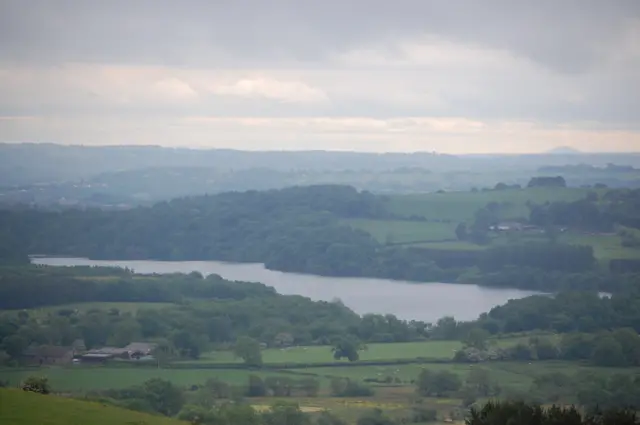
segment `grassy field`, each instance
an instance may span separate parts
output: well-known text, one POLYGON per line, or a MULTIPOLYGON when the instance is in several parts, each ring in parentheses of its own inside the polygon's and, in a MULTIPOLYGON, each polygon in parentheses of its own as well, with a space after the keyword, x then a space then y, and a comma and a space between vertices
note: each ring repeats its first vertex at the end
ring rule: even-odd
POLYGON ((447 241, 445 242, 424 242, 410 245, 413 247, 417 247, 431 249, 447 250, 474 251, 479 251, 483 250, 487 248, 487 246, 481 246, 470 242, 460 241, 447 241))
MULTIPOLYGON (((612 259, 636 259, 640 258, 640 249, 622 246, 620 237, 616 234, 589 234, 569 231, 571 232, 559 234, 557 238, 557 242, 567 243, 577 245, 585 245, 593 247, 595 257, 599 260, 606 261, 612 259)), ((522 235, 514 235, 510 236, 502 235, 493 238, 492 242, 492 246, 509 242, 510 238, 521 241, 546 241, 549 239, 543 234, 534 234, 530 235, 524 234, 522 235)))
MULTIPOLYGON (((360 361, 376 361, 424 358, 438 360, 447 360, 452 358, 455 351, 462 347, 462 343, 458 341, 427 341, 425 342, 391 343, 384 344, 380 343, 368 344, 366 350, 360 352, 360 361)), ((264 364, 303 363, 321 363, 334 362, 330 346, 310 346, 308 347, 293 347, 282 349, 271 348, 261 351, 264 364)), ((216 351, 203 354, 199 360, 182 362, 186 364, 226 363, 241 362, 241 360, 234 357, 231 351, 216 351)), ((507 338, 494 340, 496 345, 501 347, 512 346, 524 339, 521 338, 507 338)))
MULTIPOLYGON (((593 247, 595 256, 598 260, 605 261, 613 259, 640 259, 640 249, 621 246, 621 238, 617 235, 593 235, 577 233, 566 233, 558 236, 558 242, 567 243, 578 245, 587 245, 593 247)), ((462 241, 432 242, 427 242, 412 244, 411 246, 433 249, 450 250, 482 250, 489 247, 510 242, 509 236, 501 235, 492 238, 492 245, 482 246, 462 241)), ((546 235, 516 235, 518 241, 548 241, 546 235)))
POLYGON ((233 385, 241 385, 246 384, 249 374, 254 373, 264 377, 271 376, 280 376, 275 372, 253 372, 245 370, 170 369, 110 367, 86 367, 76 366, 67 368, 17 369, 0 369, 0 380, 8 381, 11 386, 18 385, 26 378, 31 375, 48 377, 54 391, 75 391, 98 390, 113 388, 122 388, 140 384, 151 378, 162 378, 181 386, 187 386, 204 383, 208 378, 215 378, 233 385))
POLYGON ((399 195, 391 195, 389 208, 393 213, 406 217, 414 215, 424 217, 431 220, 437 220, 446 219, 455 222, 464 222, 472 220, 477 209, 485 206, 490 202, 498 202, 504 205, 501 216, 502 220, 528 217, 529 211, 526 205, 527 201, 539 204, 546 202, 563 201, 573 201, 584 197, 588 191, 594 189, 570 188, 526 188, 528 189, 480 192, 456 192, 421 194, 399 195))
MULTIPOLYGON (((344 220, 343 223, 370 233, 375 239, 384 244, 403 244, 424 248, 446 250, 483 250, 489 246, 516 241, 533 241, 548 240, 545 234, 528 233, 504 235, 492 234, 492 244, 484 246, 456 240, 455 229, 459 222, 471 223, 477 210, 491 202, 498 202, 501 206, 499 214, 502 220, 511 220, 526 219, 529 215, 528 202, 539 204, 560 201, 572 201, 583 198, 592 189, 574 188, 526 188, 500 191, 456 192, 396 195, 389 195, 389 210, 396 215, 407 218, 413 216, 423 217, 428 221, 390 220, 372 220, 358 219, 344 220)), ((597 259, 605 262, 612 259, 640 259, 640 249, 623 247, 619 236, 614 234, 595 235, 572 232, 558 235, 558 241, 567 243, 592 246, 597 259)), ((596 190, 601 196, 607 189, 596 190)))
POLYGON ((565 241, 574 244, 589 245, 593 247, 595 257, 601 260, 620 259, 636 259, 640 258, 640 248, 625 247, 621 245, 621 238, 617 235, 598 235, 576 234, 567 234, 566 236, 559 238, 559 241, 565 241))
POLYGON ((363 230, 369 233, 381 243, 409 243, 435 241, 440 241, 456 238, 455 231, 456 223, 426 222, 414 221, 350 219, 343 222, 355 228, 363 230))
MULTIPOLYGON (((457 341, 430 341, 426 342, 395 343, 391 344, 368 344, 367 349, 360 353, 360 360, 364 361, 406 359, 413 359, 421 357, 436 359, 449 359, 453 357, 453 352, 461 347, 461 343, 457 341)), ((267 364, 290 363, 325 363, 334 361, 330 346, 310 346, 308 347, 293 347, 281 349, 271 348, 262 351, 263 362, 267 364)), ((234 357, 231 351, 217 351, 204 354, 197 363, 220 363, 241 362, 241 360, 234 357)))
MULTIPOLYGON (((178 362, 185 368, 175 369, 159 369, 151 367, 86 367, 80 366, 20 369, 0 369, 0 380, 8 381, 10 385, 17 385, 30 375, 45 376, 49 378, 54 389, 62 391, 78 391, 96 389, 121 388, 139 384, 149 379, 157 377, 169 380, 179 385, 185 386, 202 383, 211 378, 216 378, 234 385, 246 384, 249 373, 256 373, 264 377, 280 375, 276 371, 253 372, 241 369, 200 369, 196 367, 208 364, 237 362, 240 366, 241 360, 234 358, 230 351, 219 351, 205 354, 198 361, 178 362), (190 364, 195 368, 187 368, 190 364)), ((459 341, 429 341, 420 342, 385 344, 370 344, 366 350, 361 352, 361 361, 375 361, 425 358, 447 360, 452 358, 454 351, 462 347, 459 341)), ((296 347, 288 349, 263 349, 263 360, 265 364, 300 363, 321 363, 334 362, 329 345, 315 347, 296 347)), ((380 371, 372 366, 326 368, 355 373, 362 377, 375 377, 371 371, 380 371), (360 372, 354 371, 361 368, 360 372)), ((493 341, 499 347, 513 346, 523 338, 506 338, 493 341)), ((308 372, 316 369, 291 369, 292 372, 308 372)), ((420 365, 400 366, 408 371, 420 365)), ((381 370, 389 369, 384 366, 381 370)))
POLYGON ((414 364, 391 366, 375 366, 332 368, 327 367, 304 369, 308 373, 314 373, 323 378, 342 377, 358 380, 373 379, 383 379, 388 376, 400 379, 404 385, 409 383, 416 378, 423 369, 438 371, 446 370, 455 373, 464 380, 472 369, 480 367, 489 371, 491 377, 501 386, 521 390, 527 390, 536 376, 548 373, 561 373, 569 375, 590 372, 605 375, 609 375, 619 373, 627 375, 640 375, 640 368, 601 368, 567 362, 533 362, 529 363, 517 362, 495 362, 479 364, 456 364, 452 363, 414 364))
POLYGON ((81 401, 49 395, 45 396, 16 390, 0 389, 0 423, 4 425, 136 425, 184 425, 188 423, 164 417, 151 415, 104 405, 100 403, 81 401))

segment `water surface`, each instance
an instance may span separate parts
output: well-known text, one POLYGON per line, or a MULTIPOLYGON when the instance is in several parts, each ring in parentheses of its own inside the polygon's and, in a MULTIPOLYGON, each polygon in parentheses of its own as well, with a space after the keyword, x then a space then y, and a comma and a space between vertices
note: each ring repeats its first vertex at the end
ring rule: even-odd
POLYGON ((523 298, 538 292, 513 289, 499 289, 469 285, 438 283, 415 283, 386 279, 325 277, 267 270, 262 264, 227 263, 210 261, 105 261, 80 258, 34 257, 31 261, 36 264, 59 266, 74 266, 79 265, 128 267, 139 273, 186 273, 197 271, 204 275, 217 274, 228 280, 260 282, 273 287, 281 294, 293 294, 302 295, 312 299, 330 301, 337 298, 359 314, 370 313, 393 314, 403 319, 412 319, 433 322, 444 316, 453 316, 459 320, 472 320, 493 307, 504 303, 511 299, 523 298))

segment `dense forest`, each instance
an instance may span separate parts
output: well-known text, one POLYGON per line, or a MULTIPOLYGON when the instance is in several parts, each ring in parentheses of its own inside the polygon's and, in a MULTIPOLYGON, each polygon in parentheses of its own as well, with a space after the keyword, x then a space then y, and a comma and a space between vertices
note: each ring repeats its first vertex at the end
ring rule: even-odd
MULTIPOLYGON (((17 209, 0 211, 0 233, 6 262, 9 255, 15 260, 29 254, 84 256, 97 259, 215 260, 244 262, 262 262, 270 269, 334 276, 366 276, 419 281, 473 281, 477 283, 545 290, 571 288, 583 282, 591 289, 615 291, 629 278, 599 271, 591 248, 557 242, 526 242, 504 246, 494 246, 478 251, 439 250, 382 244, 365 232, 342 224, 341 218, 389 219, 397 217, 389 211, 387 198, 344 186, 325 185, 266 191, 231 192, 218 195, 179 199, 125 211, 69 210, 57 212, 34 209, 17 209), (548 273, 555 273, 557 278, 549 279, 548 273), (528 277, 511 279, 515 275, 528 277)), ((639 191, 625 191, 611 196, 604 216, 633 225, 637 215, 636 204, 639 191)), ((552 206, 532 207, 532 220, 546 212, 560 209, 552 206)), ((600 211, 599 202, 589 201, 600 211)), ((579 205, 571 210, 587 211, 579 205)), ((562 224, 565 219, 557 220, 552 224, 562 224)), ((593 219, 600 223, 601 215, 593 219)))
POLYGON ((631 327, 640 333, 640 293, 636 287, 635 291, 616 294, 609 296, 600 296, 592 292, 569 292, 559 293, 554 296, 533 296, 518 300, 512 300, 503 305, 494 308, 486 314, 480 317, 479 324, 491 332, 519 332, 537 329, 542 330, 549 330, 561 333, 572 332, 586 332, 590 333, 618 328, 631 327))

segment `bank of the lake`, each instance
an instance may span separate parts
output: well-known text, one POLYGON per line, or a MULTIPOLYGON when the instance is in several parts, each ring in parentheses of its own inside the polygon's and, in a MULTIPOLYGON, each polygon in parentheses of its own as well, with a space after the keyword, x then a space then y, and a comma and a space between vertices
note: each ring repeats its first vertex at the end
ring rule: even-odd
POLYGON ((312 299, 329 301, 339 299, 359 314, 370 313, 393 314, 403 319, 412 320, 435 321, 444 316, 452 316, 459 320, 471 320, 494 307, 510 300, 537 294, 538 292, 514 289, 499 289, 472 285, 437 283, 419 284, 409 282, 383 279, 325 277, 267 270, 262 264, 228 263, 209 261, 184 261, 180 262, 160 261, 126 261, 92 260, 84 258, 32 257, 31 261, 35 264, 55 266, 109 266, 126 267, 143 274, 189 273, 195 271, 204 275, 217 274, 228 280, 260 282, 273 287, 281 294, 302 295, 312 299))

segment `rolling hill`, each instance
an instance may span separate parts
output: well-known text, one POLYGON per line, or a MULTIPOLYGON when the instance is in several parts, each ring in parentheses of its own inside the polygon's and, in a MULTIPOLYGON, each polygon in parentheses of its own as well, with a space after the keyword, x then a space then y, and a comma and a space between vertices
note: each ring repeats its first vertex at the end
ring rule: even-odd
POLYGON ((42 395, 10 389, 0 389, 0 422, 4 425, 123 425, 183 425, 187 423, 178 420, 136 412, 92 402, 88 402, 48 395, 42 395))

